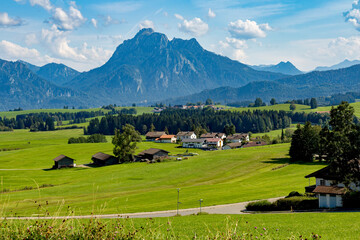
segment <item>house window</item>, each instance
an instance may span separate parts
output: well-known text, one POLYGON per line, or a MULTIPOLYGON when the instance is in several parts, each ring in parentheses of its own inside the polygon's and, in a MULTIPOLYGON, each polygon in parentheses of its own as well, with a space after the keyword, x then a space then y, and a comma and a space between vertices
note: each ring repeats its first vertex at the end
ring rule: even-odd
POLYGON ((320 186, 325 186, 325 180, 320 180, 320 186))

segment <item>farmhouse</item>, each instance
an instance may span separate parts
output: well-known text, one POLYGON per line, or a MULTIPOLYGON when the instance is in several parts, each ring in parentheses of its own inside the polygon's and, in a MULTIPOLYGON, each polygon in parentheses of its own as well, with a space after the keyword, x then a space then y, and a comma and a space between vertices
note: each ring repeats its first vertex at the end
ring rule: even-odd
POLYGON ((54 162, 53 169, 65 168, 68 167, 73 167, 77 165, 75 164, 74 163, 74 159, 71 158, 64 155, 61 155, 53 159, 55 163, 54 162))
POLYGON ((182 142, 182 147, 185 148, 205 148, 207 147, 206 142, 206 140, 204 139, 184 139, 182 142))
POLYGON ((225 139, 226 137, 227 136, 223 133, 220 133, 213 132, 209 133, 203 134, 199 137, 202 138, 206 139, 209 138, 218 138, 225 139))
POLYGON ((213 149, 222 148, 223 146, 223 140, 220 138, 207 138, 206 140, 205 138, 206 145, 207 143, 207 148, 209 149, 213 149))
POLYGON ((165 135, 167 134, 163 135, 155 140, 155 142, 160 143, 176 143, 176 139, 177 140, 175 135, 165 135))
POLYGON ((196 134, 192 131, 188 131, 184 132, 180 132, 175 136, 177 136, 177 140, 181 140, 182 141, 185 139, 197 139, 197 138, 196 134))
POLYGON ((251 141, 249 142, 248 142, 242 146, 243 148, 252 147, 262 146, 267 145, 267 143, 263 141, 251 141))
MULTIPOLYGON (((343 203, 342 199, 345 192, 345 185, 342 183, 336 183, 338 178, 337 178, 336 174, 332 173, 330 166, 326 167, 304 177, 309 179, 309 184, 311 176, 316 178, 316 185, 310 185, 305 188, 306 192, 315 193, 319 201, 319 208, 331 208, 342 207, 343 203)), ((353 183, 350 185, 350 189, 360 191, 360 187, 353 183)))
POLYGON ((240 142, 233 142, 229 143, 223 147, 223 150, 228 150, 233 149, 240 148, 242 147, 242 143, 240 142))
POLYGON ((165 158, 168 157, 169 153, 170 152, 160 149, 151 148, 146 150, 145 150, 141 152, 137 155, 135 157, 135 161, 149 160, 153 160, 161 158, 165 158))
POLYGON ((249 134, 245 133, 241 133, 239 134, 235 134, 227 137, 226 139, 228 142, 235 143, 240 143, 244 141, 250 142, 248 141, 250 141, 249 134))
POLYGON ((118 159, 114 156, 100 152, 98 152, 92 156, 92 161, 93 161, 95 165, 102 166, 106 166, 110 165, 117 164, 119 163, 118 159))
POLYGON ((145 136, 147 141, 155 141, 158 137, 159 139, 162 135, 166 135, 166 133, 164 132, 148 132, 145 136))

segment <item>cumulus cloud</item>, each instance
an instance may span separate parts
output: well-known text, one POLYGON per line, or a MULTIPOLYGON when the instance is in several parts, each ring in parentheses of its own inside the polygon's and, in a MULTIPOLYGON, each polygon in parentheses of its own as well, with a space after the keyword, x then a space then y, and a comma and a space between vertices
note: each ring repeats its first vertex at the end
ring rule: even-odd
POLYGON ((208 32, 209 28, 208 24, 204 22, 199 18, 195 18, 191 20, 187 20, 182 17, 181 15, 175 14, 175 17, 183 22, 181 23, 179 23, 178 26, 179 30, 185 33, 196 36, 200 36, 204 35, 208 32))
POLYGON ((27 34, 25 37, 25 41, 26 45, 30 46, 35 44, 39 43, 37 36, 35 33, 29 33, 31 34, 27 34))
POLYGON ((70 40, 67 39, 67 33, 59 30, 57 28, 54 24, 50 30, 46 29, 42 29, 42 39, 47 46, 56 57, 82 62, 91 61, 94 63, 98 63, 100 64, 107 60, 111 55, 111 51, 105 50, 101 48, 89 47, 87 43, 83 43, 82 48, 70 47, 70 40))
POLYGON ((37 5, 42 7, 46 10, 49 11, 53 9, 53 7, 49 0, 30 0, 30 4, 33 6, 37 5))
POLYGON ((216 16, 215 12, 213 12, 209 7, 208 13, 208 17, 211 18, 215 18, 216 16))
POLYGON ((265 24, 258 24, 254 21, 248 20, 244 21, 240 20, 238 20, 234 22, 230 22, 229 27, 228 25, 228 30, 233 38, 240 39, 249 39, 262 38, 266 37, 266 31, 270 31, 272 28, 267 23, 265 24))
POLYGON ((8 27, 19 26, 23 24, 23 21, 19 18, 13 18, 9 17, 8 13, 5 12, 3 13, 0 12, 0 27, 8 27))
POLYGON ((244 61, 247 57, 247 56, 244 51, 245 50, 240 49, 236 49, 233 53, 232 58, 235 60, 240 61, 244 61))
POLYGON ((97 20, 93 18, 91 20, 92 25, 96 28, 97 28, 97 20))
POLYGON ((360 31, 360 4, 358 0, 355 0, 352 5, 352 9, 346 12, 344 12, 345 21, 352 23, 357 30, 360 31))
POLYGON ((53 22, 57 27, 59 30, 66 31, 73 30, 83 24, 86 20, 78 9, 73 6, 70 6, 68 12, 66 12, 61 8, 55 8, 52 18, 53 22))
POLYGON ((233 38, 230 38, 226 37, 226 42, 234 48, 236 49, 240 49, 247 48, 247 46, 246 41, 233 38))
POLYGON ((146 21, 142 21, 139 25, 140 29, 146 28, 150 28, 154 29, 154 24, 153 22, 149 20, 144 20, 146 21))

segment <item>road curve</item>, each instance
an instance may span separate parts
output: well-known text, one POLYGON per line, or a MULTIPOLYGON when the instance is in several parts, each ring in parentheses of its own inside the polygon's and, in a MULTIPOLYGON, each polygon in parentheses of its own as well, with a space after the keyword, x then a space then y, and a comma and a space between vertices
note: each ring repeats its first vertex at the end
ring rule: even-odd
MULTIPOLYGON (((17 220, 15 219, 24 220, 52 219, 86 219, 95 218, 102 219, 125 218, 146 218, 169 217, 176 216, 178 210, 169 210, 165 211, 145 212, 134 213, 114 214, 91 215, 73 216, 51 216, 45 217, 41 216, 23 217, 2 217, 1 220, 17 220)), ((239 203, 229 204, 210 206, 201 208, 202 212, 205 212, 211 214, 244 214, 241 210, 245 210, 245 206, 250 202, 241 202, 239 203)), ((187 209, 179 209, 179 214, 183 216, 195 214, 199 213, 200 209, 198 208, 191 208, 187 209)), ((273 202, 284 197, 282 197, 267 199, 268 201, 273 202)))

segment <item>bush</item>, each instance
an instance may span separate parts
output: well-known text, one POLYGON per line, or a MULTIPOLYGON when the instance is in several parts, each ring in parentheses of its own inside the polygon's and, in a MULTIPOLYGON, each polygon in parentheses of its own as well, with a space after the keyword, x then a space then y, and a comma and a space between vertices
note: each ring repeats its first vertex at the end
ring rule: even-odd
POLYGON ((343 197, 343 206, 347 208, 360 208, 360 192, 347 192, 343 197))
POLYGON ((107 140, 105 136, 101 134, 94 134, 86 138, 85 137, 73 138, 73 137, 68 140, 68 144, 85 143, 102 143, 107 142, 107 140))
POLYGON ((291 191, 293 192, 290 192, 288 196, 284 197, 287 198, 299 196, 303 196, 303 195, 296 191, 291 191))
POLYGON ((280 211, 287 210, 302 210, 317 209, 318 207, 318 199, 316 198, 300 196, 294 196, 296 197, 291 197, 277 200, 274 204, 276 209, 276 210, 280 211))
POLYGON ((251 202, 246 205, 246 210, 253 211, 269 211, 274 210, 274 208, 273 204, 266 200, 262 200, 262 201, 251 202))

